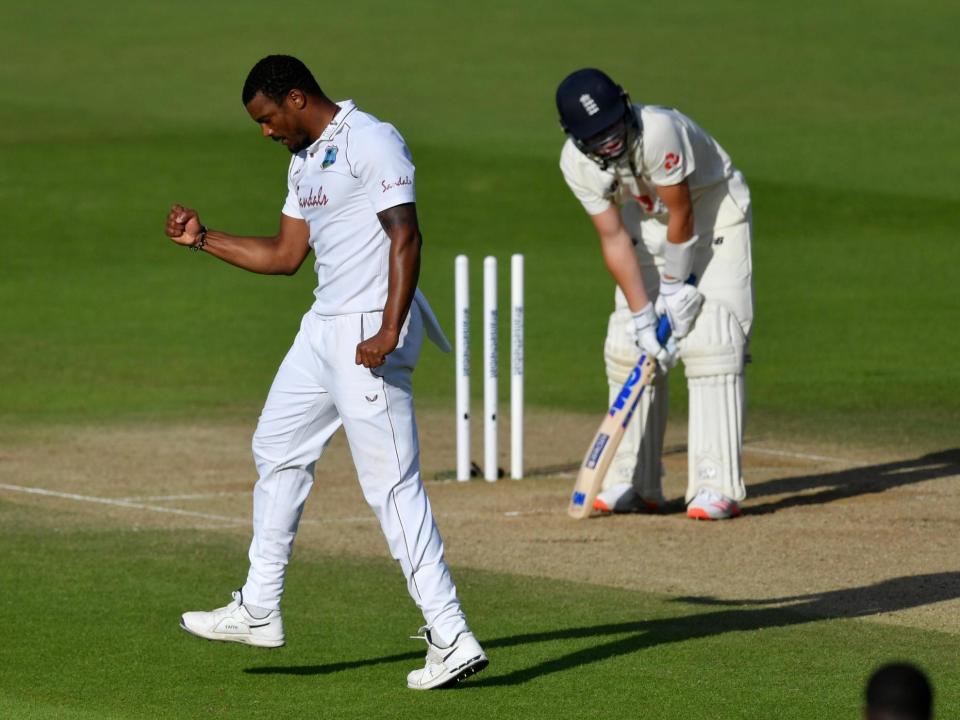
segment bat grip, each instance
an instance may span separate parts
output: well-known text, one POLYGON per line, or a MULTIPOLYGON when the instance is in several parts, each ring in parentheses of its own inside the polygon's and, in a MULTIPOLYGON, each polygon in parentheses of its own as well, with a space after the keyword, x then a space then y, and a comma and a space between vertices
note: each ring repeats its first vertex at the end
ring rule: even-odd
POLYGON ((657 340, 661 345, 665 345, 671 334, 672 330, 668 319, 666 315, 662 315, 659 319, 656 332, 657 340))

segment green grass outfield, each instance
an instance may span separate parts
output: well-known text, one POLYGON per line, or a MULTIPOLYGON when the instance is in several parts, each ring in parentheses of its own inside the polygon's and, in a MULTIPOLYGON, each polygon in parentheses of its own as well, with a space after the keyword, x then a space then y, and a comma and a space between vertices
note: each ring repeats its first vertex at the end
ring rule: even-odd
MULTIPOLYGON (((571 69, 591 63, 606 68, 641 101, 677 105, 717 136, 746 174, 754 195, 757 316, 749 381, 755 431, 801 433, 879 443, 895 440, 940 446, 953 440, 960 409, 960 339, 947 329, 957 322, 956 229, 960 214, 960 96, 953 90, 959 65, 954 48, 960 10, 953 2, 852 4, 747 2, 670 4, 529 2, 354 2, 330 7, 296 2, 271 10, 258 3, 99 3, 95 12, 78 4, 27 3, 6 8, 2 25, 0 210, 2 214, 0 421, 6 424, 153 420, 256 412, 313 290, 310 259, 295 279, 256 277, 172 246, 162 235, 163 217, 173 200, 196 206, 211 226, 257 234, 275 230, 284 194, 285 151, 260 138, 238 98, 249 65, 268 51, 287 51, 304 57, 333 98, 349 96, 402 129, 418 162, 419 205, 426 241, 422 286, 452 330, 452 260, 461 251, 473 257, 474 303, 480 303, 480 260, 490 252, 501 257, 501 300, 507 300, 507 256, 518 251, 527 256, 527 393, 531 404, 580 410, 602 408, 606 394, 600 354, 613 292, 587 218, 565 187, 556 166, 562 140, 552 103, 555 85, 571 69)), ((453 358, 431 351, 422 359, 420 403, 451 405, 453 358)), ((684 383, 676 381, 675 404, 683 409, 684 383)))
MULTIPOLYGON (((466 570, 457 573, 459 592, 492 661, 487 671, 452 690, 415 694, 404 687, 405 674, 422 662, 423 644, 405 639, 420 621, 394 563, 299 553, 290 573, 284 619, 289 645, 276 651, 192 639, 176 627, 186 587, 201 588, 195 599, 214 606, 224 599, 213 588, 229 588, 245 571, 243 540, 196 531, 50 531, 71 520, 49 511, 41 523, 31 524, 26 513, 0 501, 0 520, 6 529, 0 580, 11 626, 5 631, 0 668, 0 715, 4 718, 424 718, 533 718, 788 719, 859 718, 864 680, 880 663, 908 656, 928 670, 937 692, 937 718, 956 717, 960 711, 960 684, 955 671, 956 636, 853 620, 817 620, 815 599, 798 604, 815 615, 763 605, 727 606, 592 586, 466 570)), ((878 608, 870 587, 844 590, 870 613, 899 607, 895 599, 878 608)))

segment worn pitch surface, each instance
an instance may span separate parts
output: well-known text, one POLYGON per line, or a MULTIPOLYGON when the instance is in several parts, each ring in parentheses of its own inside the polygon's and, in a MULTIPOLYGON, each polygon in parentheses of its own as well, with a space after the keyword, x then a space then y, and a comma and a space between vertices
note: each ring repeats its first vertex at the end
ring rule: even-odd
MULTIPOLYGON (((956 450, 912 456, 839 447, 753 441, 744 456, 749 495, 741 519, 719 523, 692 522, 683 513, 686 464, 683 428, 672 427, 667 441, 665 486, 672 510, 660 516, 632 515, 572 521, 564 513, 580 449, 595 429, 595 415, 528 413, 528 478, 521 481, 442 481, 453 462, 452 423, 447 413, 420 413, 424 470, 451 564, 702 599, 788 606, 819 617, 855 616, 960 634, 960 575, 953 550, 960 525, 960 453, 956 450)), ((238 557, 245 551, 255 473, 249 451, 250 426, 237 424, 54 428, 4 440, 0 454, 0 496, 5 502, 70 511, 70 522, 79 527, 192 527, 236 536, 238 557)), ((360 492, 342 432, 323 457, 297 542, 299 553, 386 557, 385 543, 360 492)))

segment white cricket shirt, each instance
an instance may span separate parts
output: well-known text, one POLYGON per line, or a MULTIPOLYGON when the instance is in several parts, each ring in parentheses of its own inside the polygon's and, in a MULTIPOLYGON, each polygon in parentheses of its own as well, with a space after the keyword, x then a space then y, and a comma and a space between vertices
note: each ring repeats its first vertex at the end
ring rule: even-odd
POLYGON ((394 206, 415 202, 415 170, 410 153, 402 137, 393 126, 357 109, 351 100, 336 103, 341 108, 317 141, 291 159, 288 175, 288 194, 282 212, 291 217, 305 220, 309 228, 309 242, 315 254, 315 269, 318 279, 313 310, 322 315, 382 311, 387 298, 390 239, 381 226, 377 213, 394 206))
POLYGON ((656 187, 674 185, 686 179, 690 190, 694 209, 695 232, 703 234, 715 228, 734 224, 743 220, 750 204, 749 190, 740 172, 734 167, 728 154, 713 138, 688 117, 671 108, 633 104, 643 124, 642 138, 634 152, 634 168, 625 160, 605 170, 585 155, 568 138, 561 152, 560 167, 567 184, 590 215, 600 214, 614 204, 621 206, 635 204, 644 217, 666 223, 668 219, 666 207, 656 194, 656 187))

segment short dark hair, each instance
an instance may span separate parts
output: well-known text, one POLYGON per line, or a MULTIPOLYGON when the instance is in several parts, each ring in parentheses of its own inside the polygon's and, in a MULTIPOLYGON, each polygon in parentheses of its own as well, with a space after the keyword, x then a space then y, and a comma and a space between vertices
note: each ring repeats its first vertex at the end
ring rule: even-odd
POLYGON ((906 663, 891 663, 880 668, 871 676, 866 689, 866 698, 868 717, 896 720, 930 720, 932 711, 932 690, 924 673, 913 665, 906 663))
POLYGON ((324 94, 310 71, 299 59, 286 55, 270 55, 257 62, 249 72, 242 90, 242 102, 246 106, 258 92, 280 105, 292 89, 299 89, 308 95, 324 97, 324 94))

